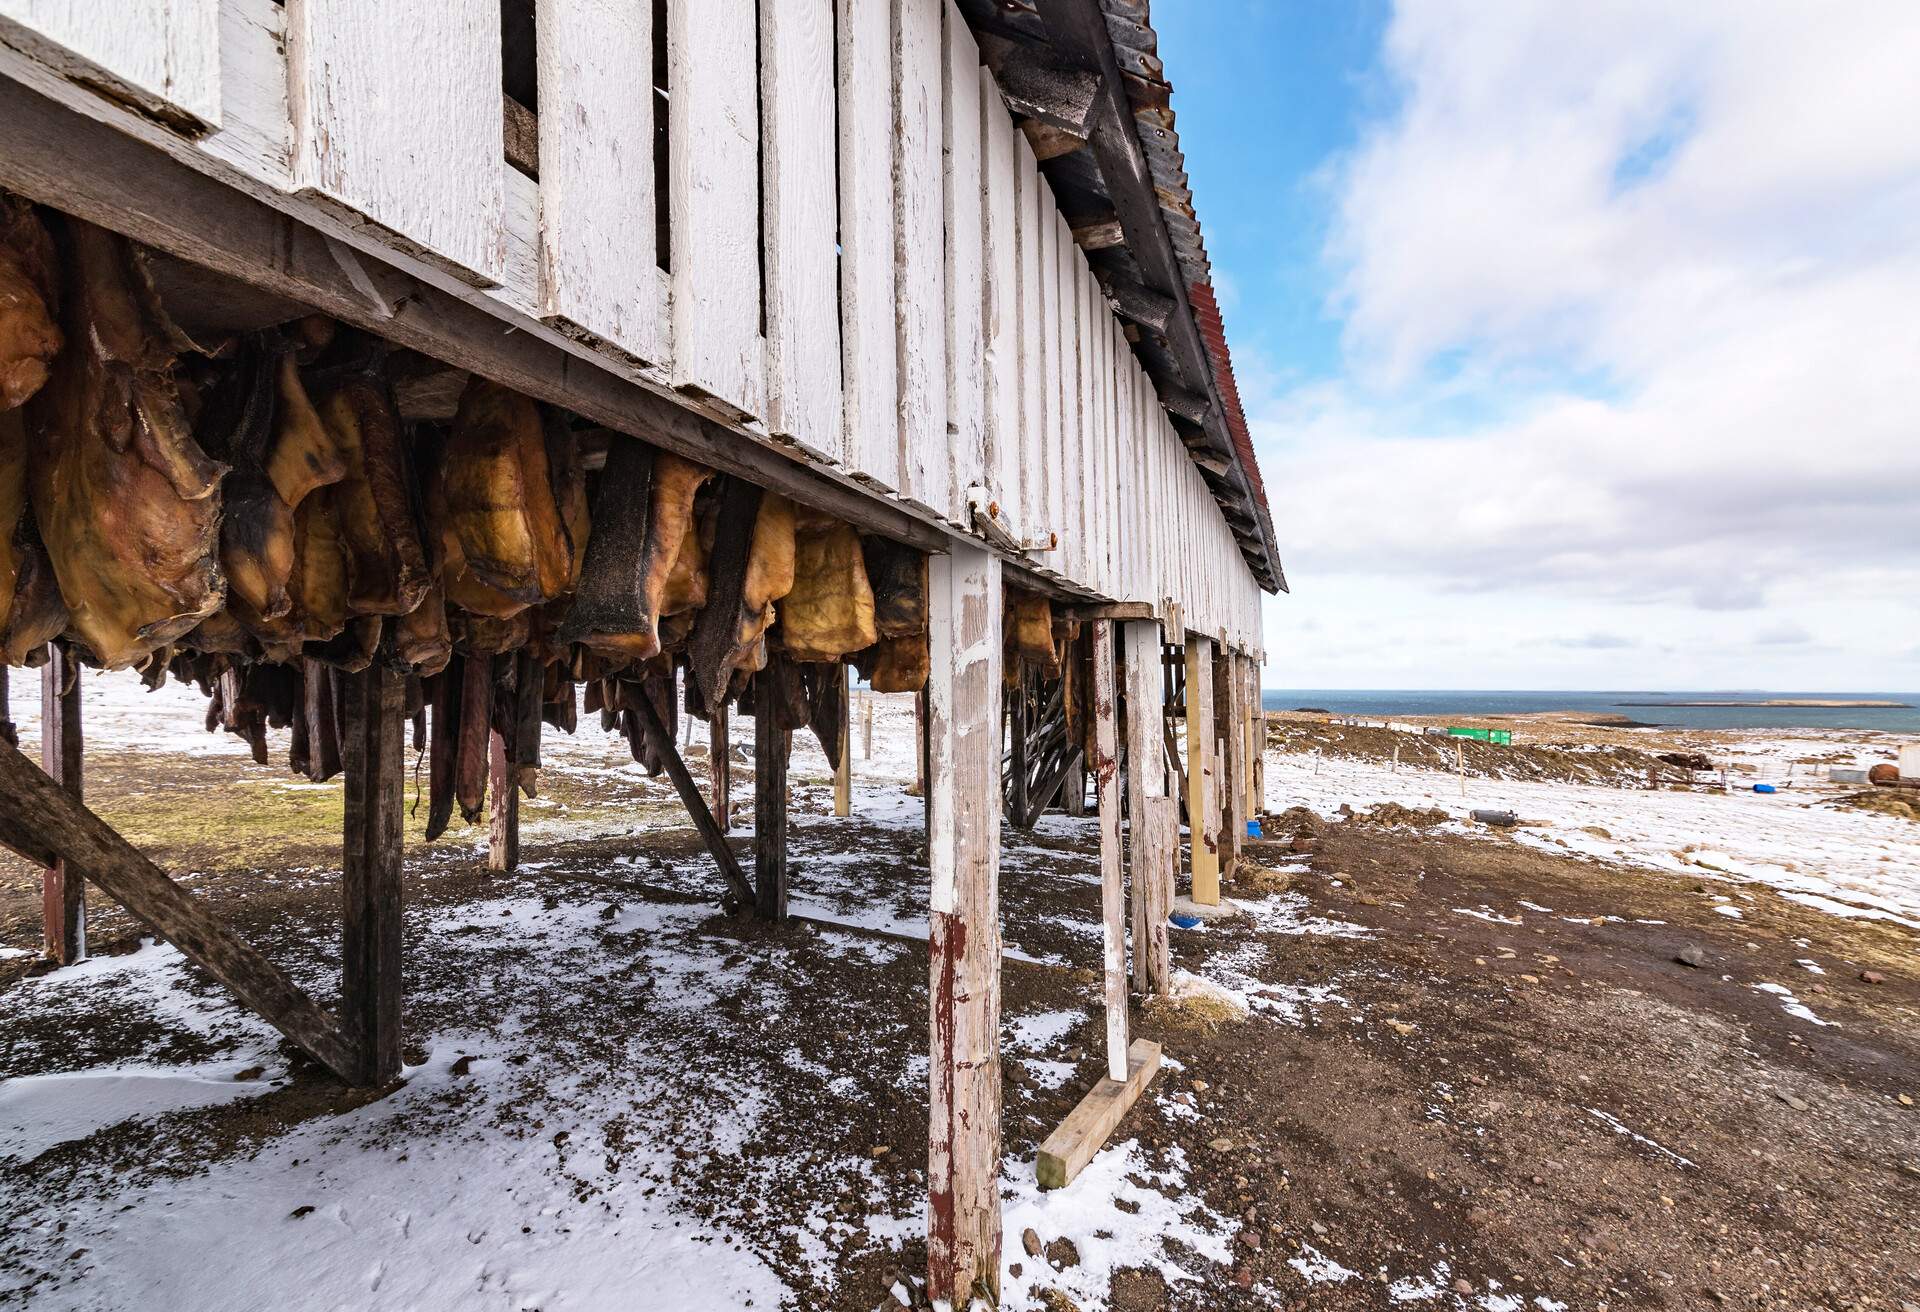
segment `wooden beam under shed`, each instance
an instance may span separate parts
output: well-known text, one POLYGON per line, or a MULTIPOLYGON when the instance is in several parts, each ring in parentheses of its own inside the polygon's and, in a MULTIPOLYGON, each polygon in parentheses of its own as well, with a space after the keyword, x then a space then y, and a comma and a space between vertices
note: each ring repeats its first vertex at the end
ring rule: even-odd
POLYGON ((1145 996, 1163 995, 1170 991, 1171 977, 1168 919, 1171 908, 1177 850, 1177 801, 1167 793, 1161 632, 1157 621, 1141 620, 1123 624, 1128 749, 1129 863, 1133 892, 1133 981, 1135 990, 1145 996))
POLYGON ((1092 705, 1094 724, 1094 755, 1092 763, 1098 806, 1101 884, 1104 999, 1109 1077, 1121 1083, 1127 1078, 1128 1024, 1126 918, 1118 768, 1113 626, 1110 621, 1098 620, 1091 624, 1092 705))
POLYGON ((984 549, 956 540, 950 553, 931 558, 929 591, 928 784, 930 895, 930 1136, 928 1162, 928 1294, 934 1303, 966 1308, 977 1292, 998 1304, 1002 1230, 999 1185, 1001 1149, 999 848, 1001 803, 999 746, 1002 585, 1000 560, 984 549))
POLYGON ((362 672, 343 676, 347 683, 341 745, 345 784, 343 875, 343 970, 342 1007, 345 1026, 359 1048, 354 1083, 376 1085, 398 1076, 401 1067, 402 893, 404 783, 404 678, 378 658, 362 672))
MULTIPOLYGON (((83 750, 80 667, 71 650, 61 641, 48 644, 49 661, 42 668, 42 766, 46 773, 77 800, 83 797, 83 750)), ((73 964, 86 956, 84 880, 65 860, 56 860, 42 871, 43 956, 58 965, 73 964)))
POLYGON ((780 727, 778 700, 763 681, 754 698, 755 726, 755 820, 754 843, 756 908, 759 918, 777 922, 787 918, 788 882, 787 838, 788 834, 788 768, 791 746, 791 731, 780 727))
POLYGON ((1185 676, 1186 777, 1192 899, 1203 905, 1218 905, 1220 898, 1219 830, 1214 736, 1212 642, 1205 637, 1189 636, 1186 647, 1185 676))
POLYGON ((850 815, 851 793, 850 759, 851 755, 851 713, 848 665, 839 662, 829 676, 840 681, 840 692, 837 701, 837 713, 840 723, 838 760, 834 762, 834 815, 843 819, 850 815))

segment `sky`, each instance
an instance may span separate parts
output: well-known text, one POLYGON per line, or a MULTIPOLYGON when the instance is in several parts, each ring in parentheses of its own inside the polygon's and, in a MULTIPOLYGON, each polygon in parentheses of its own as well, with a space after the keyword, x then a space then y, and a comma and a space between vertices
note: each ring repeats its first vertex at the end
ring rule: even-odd
POLYGON ((1154 25, 1292 595, 1266 602, 1267 687, 1920 690, 1920 3, 1622 0, 1576 5, 1512 0, 1153 0, 1154 25))

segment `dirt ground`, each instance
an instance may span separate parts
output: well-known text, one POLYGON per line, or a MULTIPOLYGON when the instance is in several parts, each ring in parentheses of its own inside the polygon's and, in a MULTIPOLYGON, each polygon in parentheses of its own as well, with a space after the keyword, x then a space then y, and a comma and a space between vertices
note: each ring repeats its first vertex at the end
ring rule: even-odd
MULTIPOLYGON (((1135 1008, 1134 1027, 1176 1058, 1113 1138, 1138 1141, 1147 1178, 1183 1178, 1175 1208, 1224 1240, 1225 1261, 1176 1243, 1180 1280, 1155 1253, 1119 1263, 1094 1296, 1069 1297, 1080 1255, 1051 1234, 1005 1236, 1019 1306, 1150 1308, 1821 1308, 1913 1312, 1920 1295, 1920 934, 1884 920, 1835 919, 1760 888, 1743 889, 1736 922, 1694 878, 1614 868, 1485 836, 1295 812, 1270 817, 1228 892, 1273 910, 1173 932, 1176 964, 1250 995, 1251 1017, 1164 1003, 1135 1008), (1755 982, 1781 980, 1826 1024, 1808 1024, 1755 982)), ((552 774, 530 816, 526 871, 490 876, 472 844, 409 849, 406 1023, 420 1064, 437 1034, 472 1035, 426 1115, 385 1124, 389 1153, 484 1113, 548 1162, 539 1169, 582 1201, 641 1186, 722 1248, 744 1247, 779 1274, 789 1307, 871 1310, 924 1265, 918 1225, 926 1163, 924 943, 892 926, 924 924, 925 860, 915 825, 831 820, 824 779, 801 770, 795 778, 795 923, 744 927, 709 913, 712 871, 660 785, 552 774), (546 1082, 555 1069, 616 1080, 639 1035, 674 1054, 670 1076, 576 1117, 546 1082), (668 948, 709 964, 698 1008, 659 1005, 688 987, 668 948), (764 1101, 745 1132, 717 1133, 729 1089, 764 1101), (483 1103, 460 1077, 478 1061, 509 1094, 483 1103), (587 838, 541 820, 616 815, 587 838), (543 973, 590 949, 598 955, 576 976, 543 973), (533 926, 496 933, 480 913, 533 926)), ((103 751, 89 756, 89 801, 325 998, 335 986, 338 791, 294 789, 276 767, 103 751)), ((110 1307, 97 1254, 62 1237, 79 1200, 196 1176, 374 1099, 290 1059, 286 1078, 258 1097, 106 1128, 27 1160, 0 1160, 0 1303, 110 1307)), ((1004 1061, 1007 1171, 1031 1176, 1034 1148, 1100 1073, 1098 893, 1091 824, 1050 817, 1035 836, 1011 835, 1001 894, 1009 944, 1004 1009, 1009 1017, 1079 1011, 1088 1018, 1004 1061)), ((130 1060, 192 1062, 233 1048, 235 1039, 106 1001, 85 1013, 0 1008, 0 1071, 23 1076, 130 1060)), ((37 874, 0 857, 0 945, 37 946, 37 874)), ((140 928, 95 898, 94 952, 134 949, 140 928)), ((258 1305, 302 1307, 297 1262, 258 1305)), ((0 961, 0 1005, 33 967, 18 955, 0 961)))

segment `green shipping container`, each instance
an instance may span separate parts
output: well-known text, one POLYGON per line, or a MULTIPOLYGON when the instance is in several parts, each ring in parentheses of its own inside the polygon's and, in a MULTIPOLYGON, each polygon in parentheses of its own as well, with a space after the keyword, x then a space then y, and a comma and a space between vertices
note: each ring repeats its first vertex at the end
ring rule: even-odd
POLYGON ((1460 737, 1500 745, 1511 745, 1511 731, 1464 727, 1449 727, 1447 731, 1448 736, 1460 737))

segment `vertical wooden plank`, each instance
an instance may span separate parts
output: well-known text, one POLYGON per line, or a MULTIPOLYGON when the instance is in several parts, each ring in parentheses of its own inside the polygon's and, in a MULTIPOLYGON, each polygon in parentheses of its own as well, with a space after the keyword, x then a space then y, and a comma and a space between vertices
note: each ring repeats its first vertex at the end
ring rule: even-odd
POLYGON ((977 1285, 997 1304, 1001 1263, 1000 1158, 1001 1154, 999 845, 1000 841, 999 754, 1001 631, 1001 562, 985 549, 956 540, 951 552, 930 561, 930 672, 928 681, 930 926, 930 1137, 928 1164, 928 1295, 937 1303, 966 1308, 977 1285))
POLYGON ((18 743, 17 726, 11 721, 10 704, 10 668, 0 662, 0 740, 17 747, 18 743))
POLYGON ((668 0, 669 140, 673 378, 677 387, 715 400, 745 415, 763 415, 764 344, 761 336, 758 60, 754 5, 668 0))
POLYGON ((838 699, 839 733, 839 758, 834 764, 834 815, 843 818, 850 815, 851 710, 848 667, 842 663, 836 667, 836 676, 840 684, 840 695, 838 699))
POLYGON ((1219 842, 1215 772, 1212 655, 1212 642, 1205 637, 1189 636, 1186 647, 1185 710, 1190 856, 1189 864, 1193 900, 1206 906, 1219 904, 1219 842))
POLYGON ((845 460, 850 473, 881 488, 894 489, 900 482, 895 303, 893 144, 895 131, 890 80, 892 19, 890 0, 837 0, 840 286, 844 392, 845 460))
POLYGON ((1099 809, 1105 999, 1108 1075, 1123 1083, 1126 1077, 1128 1038, 1125 901, 1120 825, 1120 785, 1118 777, 1113 625, 1107 620, 1095 620, 1091 626, 1092 664, 1092 690, 1095 746, 1092 764, 1099 809))
POLYGON ((902 498, 936 513, 945 513, 951 484, 945 407, 944 194, 943 128, 940 105, 944 72, 942 53, 942 14, 949 0, 896 0, 892 78, 895 114, 897 402, 902 498))
POLYGON ((985 173, 986 235, 984 263, 986 316, 985 343, 988 431, 987 486, 1004 519, 1017 536, 1027 527, 1021 522, 1020 413, 1018 342, 1018 246, 1015 225, 1017 199, 1013 143, 1019 131, 1012 126, 991 75, 982 69, 983 152, 985 173))
POLYGON ((345 780, 343 876, 344 881, 342 1020, 361 1042, 361 1084, 380 1084, 399 1075, 401 1063, 402 894, 404 775, 403 742, 404 679, 383 662, 377 661, 358 674, 338 676, 347 680, 341 749, 345 780))
POLYGON ((1241 757, 1244 738, 1241 728, 1241 686, 1236 676, 1234 652, 1224 646, 1216 647, 1213 664, 1215 741, 1218 751, 1219 767, 1216 772, 1220 799, 1220 837, 1218 850, 1223 876, 1230 879, 1236 873, 1244 829, 1244 774, 1241 757))
POLYGON ((598 0, 544 0, 534 8, 537 32, 541 301, 543 315, 651 364, 667 359, 667 303, 665 277, 658 263, 654 158, 655 98, 652 77, 635 71, 653 68, 654 36, 652 3, 613 4, 598 0))
POLYGON ((1060 572, 1075 581, 1083 580, 1086 549, 1081 497, 1081 443, 1083 424, 1079 390, 1080 360, 1078 278, 1085 262, 1062 217, 1058 224, 1057 242, 1060 255, 1058 273, 1060 353, 1059 360, 1059 385, 1061 414, 1062 484, 1058 527, 1062 537, 1060 572))
POLYGON ((838 463, 845 452, 841 398, 841 351, 837 292, 838 268, 837 123, 834 86, 827 72, 834 64, 834 0, 761 0, 761 91, 765 136, 763 151, 767 390, 765 413, 769 431, 821 459, 838 463))
POLYGON ((302 193, 350 216, 360 216, 394 236, 398 245, 482 287, 498 284, 505 268, 505 198, 500 10, 491 0, 389 0, 379 5, 353 0, 289 0, 287 30, 289 108, 293 118, 293 183, 302 193))
POLYGON ((731 827, 731 761, 729 728, 730 706, 723 702, 711 708, 709 724, 710 732, 709 745, 710 787, 712 798, 711 807, 720 833, 729 832, 731 827))
MULTIPOLYGON (((1039 522, 1040 531, 1061 534, 1065 479, 1063 459, 1060 365, 1061 357, 1059 239, 1062 222, 1053 201, 1051 188, 1042 186, 1040 225, 1040 313, 1041 341, 1038 355, 1044 425, 1043 461, 1047 471, 1045 508, 1039 522)), ((1064 561, 1061 549, 1057 547, 1040 558, 1049 570, 1060 571, 1064 561)))
POLYGON ((218 39, 221 0, 117 0, 110 4, 73 0, 0 0, 0 41, 28 53, 54 69, 170 125, 194 131, 196 124, 216 128, 223 124, 218 39))
POLYGON ((1097 589, 1100 548, 1096 508, 1100 471, 1097 436, 1100 420, 1096 383, 1099 376, 1099 326, 1105 311, 1104 300, 1090 271, 1084 263, 1076 267, 1078 313, 1079 363, 1078 384, 1081 425, 1079 441, 1080 465, 1079 502, 1083 555, 1080 562, 1080 581, 1097 589))
POLYGON ((787 917, 788 872, 787 865, 788 792, 787 779, 791 734, 777 725, 775 698, 763 687, 755 698, 755 871, 756 911, 761 920, 784 921, 787 917))
POLYGON ((1042 307, 1040 241, 1046 211, 1052 210, 1051 193, 1042 178, 1025 133, 1014 131, 1016 190, 1015 226, 1018 252, 1019 307, 1017 312, 1020 402, 1021 516, 1022 534, 1032 537, 1046 532, 1047 483, 1050 473, 1045 454, 1042 394, 1044 351, 1041 340, 1044 323, 1042 307))
MULTIPOLYGON (((57 641, 48 645, 49 660, 42 668, 42 769, 77 799, 83 797, 83 741, 81 708, 80 665, 69 648, 57 641)), ((59 965, 72 964, 86 957, 84 878, 63 859, 42 871, 43 956, 59 965)))
POLYGON ((1129 869, 1133 891, 1134 990, 1148 996, 1167 993, 1171 985, 1167 919, 1174 881, 1174 846, 1154 826, 1178 805, 1167 793, 1167 774, 1163 743, 1165 725, 1161 633, 1157 621, 1128 621, 1123 626, 1128 725, 1128 798, 1130 825, 1129 869))
POLYGON ((519 790, 516 771, 511 760, 508 740, 497 725, 489 730, 489 845, 487 863, 489 870, 508 872, 517 869, 519 862, 519 790))
POLYGON ((947 314, 947 429, 951 454, 949 520, 967 523, 966 489, 984 480, 986 464, 982 257, 984 249, 984 193, 982 185, 981 102, 982 74, 977 44, 956 6, 946 3, 943 8, 947 76, 942 112, 945 147, 945 282, 947 314))

